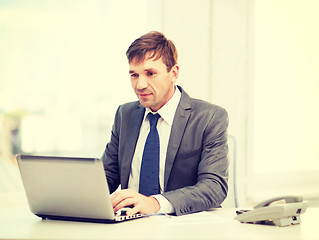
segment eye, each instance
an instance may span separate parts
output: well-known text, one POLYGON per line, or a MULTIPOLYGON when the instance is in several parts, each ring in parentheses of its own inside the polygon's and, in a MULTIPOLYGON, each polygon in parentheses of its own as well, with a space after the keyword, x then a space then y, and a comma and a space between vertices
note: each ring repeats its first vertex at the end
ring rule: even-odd
POLYGON ((139 75, 136 73, 132 73, 131 76, 131 78, 138 78, 139 75))
POLYGON ((147 72, 147 76, 151 77, 155 75, 156 75, 156 73, 149 71, 147 72))

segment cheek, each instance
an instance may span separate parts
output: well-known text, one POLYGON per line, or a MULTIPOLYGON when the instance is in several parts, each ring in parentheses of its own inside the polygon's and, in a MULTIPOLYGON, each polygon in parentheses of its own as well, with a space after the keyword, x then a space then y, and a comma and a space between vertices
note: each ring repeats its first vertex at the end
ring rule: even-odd
POLYGON ((165 96, 169 89, 171 85, 171 81, 169 77, 167 76, 164 77, 162 76, 155 79, 151 79, 153 80, 149 81, 149 85, 148 85, 153 91, 157 96, 157 97, 161 98, 161 97, 165 96))
POLYGON ((136 85, 135 81, 131 80, 131 86, 135 91, 136 85))
POLYGON ((161 87, 160 85, 162 93, 164 94, 168 92, 172 84, 171 79, 168 77, 164 78, 163 78, 161 82, 161 87))

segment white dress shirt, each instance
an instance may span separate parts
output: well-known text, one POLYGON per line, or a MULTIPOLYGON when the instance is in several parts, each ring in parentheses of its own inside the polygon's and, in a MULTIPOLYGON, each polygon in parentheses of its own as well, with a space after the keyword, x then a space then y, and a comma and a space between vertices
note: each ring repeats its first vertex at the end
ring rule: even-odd
MULTIPOLYGON (((159 172, 160 192, 163 193, 164 189, 164 179, 165 163, 167 151, 168 143, 173 122, 176 110, 180 100, 181 96, 181 92, 175 86, 175 91, 173 97, 163 106, 156 112, 161 116, 158 121, 157 126, 157 130, 159 135, 160 145, 160 167, 159 172)), ((149 112, 150 113, 157 114, 147 107, 145 113, 143 120, 140 130, 138 139, 132 161, 131 167, 131 171, 129 179, 128 188, 132 189, 138 192, 139 190, 139 185, 140 171, 144 147, 148 134, 150 130, 150 126, 149 121, 147 116, 149 112)), ((160 204, 160 209, 159 213, 174 213, 174 208, 170 203, 164 196, 160 195, 153 196, 157 199, 160 204)))

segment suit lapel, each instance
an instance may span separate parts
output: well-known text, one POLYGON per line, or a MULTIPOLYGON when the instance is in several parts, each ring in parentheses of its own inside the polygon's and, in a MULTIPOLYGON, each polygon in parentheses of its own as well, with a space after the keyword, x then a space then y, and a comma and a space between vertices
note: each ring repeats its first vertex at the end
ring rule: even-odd
POLYGON ((139 133, 139 132, 142 122, 144 116, 145 108, 140 105, 139 104, 139 108, 133 111, 127 129, 127 139, 123 140, 126 142, 124 145, 122 162, 121 167, 121 182, 122 188, 126 188, 128 187, 128 183, 129 177, 131 170, 131 165, 139 133))
POLYGON ((173 164, 183 136, 191 111, 190 97, 185 93, 181 87, 179 87, 182 93, 181 99, 176 111, 172 127, 168 144, 166 159, 165 167, 164 180, 164 190, 166 189, 168 180, 170 175, 173 164))

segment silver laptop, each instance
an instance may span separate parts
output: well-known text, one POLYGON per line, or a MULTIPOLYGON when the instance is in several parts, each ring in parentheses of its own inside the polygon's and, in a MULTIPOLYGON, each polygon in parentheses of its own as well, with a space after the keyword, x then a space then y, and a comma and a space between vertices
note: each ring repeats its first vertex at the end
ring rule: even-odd
POLYGON ((25 155, 17 155, 17 159, 23 184, 31 211, 36 215, 44 219, 80 221, 99 222, 103 223, 114 222, 118 222, 133 219, 144 215, 138 214, 128 217, 122 210, 122 214, 114 214, 102 160, 94 158, 62 157, 25 155))

